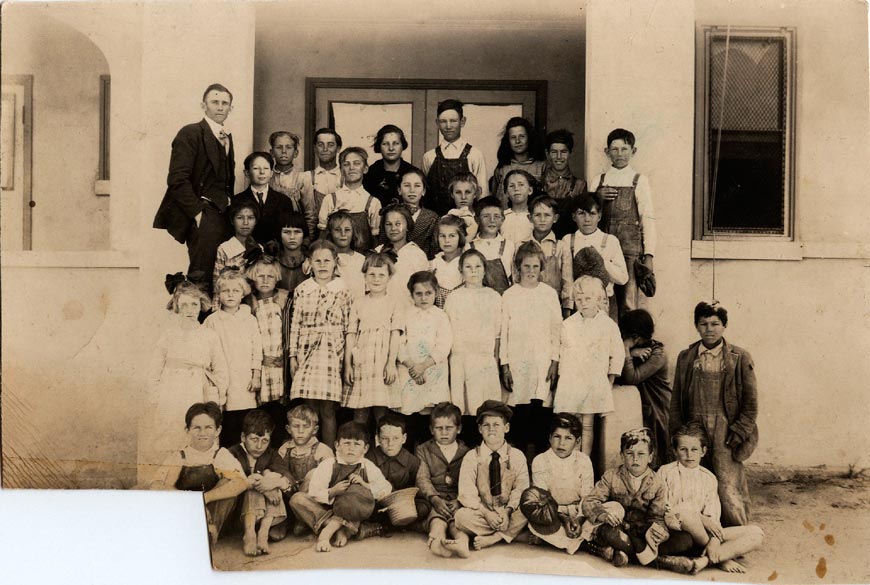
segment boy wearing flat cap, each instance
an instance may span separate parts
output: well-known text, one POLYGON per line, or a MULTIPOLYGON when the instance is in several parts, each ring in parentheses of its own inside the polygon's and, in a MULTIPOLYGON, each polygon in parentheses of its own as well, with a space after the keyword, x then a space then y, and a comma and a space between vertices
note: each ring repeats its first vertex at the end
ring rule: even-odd
POLYGON ((501 401, 487 400, 476 411, 478 429, 482 437, 482 444, 474 450, 469 451, 463 459, 459 477, 459 501, 462 506, 455 514, 455 525, 459 533, 457 541, 467 548, 472 537, 474 550, 479 550, 493 545, 503 540, 509 543, 520 533, 528 522, 519 509, 520 496, 530 484, 526 458, 521 451, 507 444, 504 437, 510 428, 511 409, 501 401))

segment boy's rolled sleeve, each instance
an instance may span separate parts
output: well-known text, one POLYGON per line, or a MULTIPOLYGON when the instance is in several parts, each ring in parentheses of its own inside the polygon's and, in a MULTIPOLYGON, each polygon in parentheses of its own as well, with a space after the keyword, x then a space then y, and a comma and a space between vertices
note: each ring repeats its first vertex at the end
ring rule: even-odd
POLYGON ((607 471, 595 485, 591 492, 582 502, 582 509, 583 515, 594 523, 600 523, 603 517, 607 512, 602 505, 609 500, 611 493, 611 484, 613 477, 612 471, 607 471))
POLYGON ((333 503, 333 498, 329 494, 329 484, 335 460, 331 458, 325 460, 312 471, 308 492, 311 497, 320 503, 330 505, 333 503))
POLYGON ((458 500, 463 507, 476 510, 480 508, 482 504, 477 486, 477 469, 478 461, 476 451, 469 451, 462 460, 460 471, 458 486, 458 500))
POLYGON ((368 459, 362 460, 368 476, 368 482, 373 496, 376 501, 380 501, 392 492, 392 486, 386 479, 381 471, 374 462, 368 459))

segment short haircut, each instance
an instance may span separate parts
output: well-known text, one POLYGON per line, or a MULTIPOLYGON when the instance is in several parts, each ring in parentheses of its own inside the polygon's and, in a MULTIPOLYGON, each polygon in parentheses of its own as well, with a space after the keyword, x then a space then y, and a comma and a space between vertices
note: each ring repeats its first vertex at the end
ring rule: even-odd
POLYGON ((381 417, 377 422, 376 427, 378 434, 384 426, 391 426, 399 428, 403 434, 407 432, 407 425, 405 417, 398 413, 392 412, 388 412, 381 417))
POLYGON ((368 165, 368 155, 365 149, 355 146, 351 146, 341 151, 339 155, 339 163, 343 164, 347 157, 352 154, 356 154, 363 160, 364 164, 368 165))
POLYGON ((549 429, 549 434, 551 435, 558 429, 567 429, 573 436, 579 440, 582 434, 582 425, 578 417, 573 414, 565 412, 561 412, 554 415, 551 421, 549 429))
POLYGON ((520 267, 523 261, 527 257, 535 257, 539 259, 541 271, 541 276, 543 275, 543 271, 546 260, 544 253, 540 245, 533 240, 529 240, 522 243, 516 251, 513 262, 517 274, 519 274, 520 267))
POLYGON ((636 139, 633 133, 628 130, 620 128, 616 128, 609 133, 607 137, 607 146, 609 147, 614 140, 622 140, 631 147, 634 147, 636 139))
POLYGON ((621 334, 624 339, 636 335, 645 339, 652 339, 654 332, 654 322, 652 317, 649 312, 643 309, 636 309, 625 313, 619 319, 619 327, 621 334))
POLYGON ((460 249, 464 248, 467 242, 467 227, 464 220, 454 215, 446 215, 441 217, 436 225, 436 238, 442 226, 447 227, 452 227, 456 229, 459 235, 459 247, 460 249))
POLYGON ((255 151, 250 154, 244 159, 243 166, 246 171, 250 172, 253 161, 257 158, 262 158, 268 162, 270 168, 274 168, 275 164, 274 158, 271 155, 271 154, 264 151, 255 151))
POLYGON ((226 269, 220 273, 214 283, 214 290, 219 294, 224 285, 237 281, 240 283, 243 292, 243 296, 248 296, 251 292, 250 284, 240 270, 226 269))
POLYGON ((407 287, 410 293, 413 294, 415 285, 420 284, 427 284, 437 293, 439 289, 438 281, 435 274, 426 270, 416 272, 411 275, 408 280, 407 287))
POLYGON ((469 248, 462 253, 460 257, 459 264, 459 268, 461 273, 462 268, 470 257, 475 257, 479 258, 484 267, 486 266, 486 258, 483 253, 478 250, 473 248, 469 248))
POLYGON ((587 289, 587 287, 591 287, 596 292, 600 293, 602 299, 607 297, 606 289, 602 280, 597 277, 589 275, 582 275, 573 282, 572 289, 572 296, 582 289, 587 289))
POLYGON ((545 206, 551 209, 555 214, 559 214, 559 204, 551 196, 547 195, 542 195, 533 199, 529 207, 529 209, 533 212, 536 207, 541 206, 545 206))
POLYGON ((599 212, 600 213, 602 209, 602 203, 600 197, 595 193, 588 192, 586 193, 581 193, 572 197, 570 207, 571 213, 572 215, 579 210, 583 210, 589 213, 599 212))
POLYGON ((167 309, 173 312, 178 312, 178 301, 181 296, 190 296, 199 300, 200 304, 200 311, 208 310, 211 306, 211 297, 195 284, 186 280, 176 287, 167 305, 167 309))
POLYGON ((294 147, 298 149, 300 141, 300 137, 297 135, 288 131, 282 130, 271 133, 268 140, 271 148, 274 148, 276 140, 281 137, 286 137, 290 139, 293 143, 294 147))
POLYGON ((702 301, 695 306, 694 313, 694 323, 696 326, 701 319, 709 317, 718 317, 724 326, 727 327, 728 319, 728 313, 726 309, 717 303, 712 304, 702 301))
POLYGON ((216 427, 220 427, 222 423, 222 412, 220 407, 213 401, 202 403, 195 403, 188 408, 185 415, 185 428, 189 429, 193 419, 197 416, 204 414, 210 417, 214 422, 216 427))
POLYGON ((548 151, 553 144, 564 144, 568 149, 569 153, 573 151, 574 147, 574 142, 573 133, 572 133, 566 129, 558 129, 547 134, 545 141, 545 146, 548 151))
POLYGON ((452 195, 454 188, 460 183, 469 183, 473 185, 476 192, 476 196, 481 193, 481 188, 476 176, 469 172, 465 173, 456 173, 451 179, 448 184, 448 192, 452 195))
POLYGON ((275 428, 275 424, 271 416, 263 410, 254 409, 248 412, 244 417, 242 424, 242 433, 246 435, 251 434, 262 436, 272 433, 275 428))
POLYGON ((363 273, 367 272, 369 268, 378 267, 387 267, 389 275, 392 277, 395 272, 395 260, 392 254, 384 252, 374 252, 366 257, 363 263, 362 270, 363 273))
POLYGON ((393 202, 383 208, 381 211, 380 234, 386 234, 385 226, 388 214, 395 213, 402 215, 406 224, 406 239, 409 239, 409 237, 414 228, 415 223, 413 219, 413 214, 405 203, 393 202))
MULTIPOLYGON (((327 221, 325 240, 334 244, 332 233, 332 231, 340 222, 345 221, 349 222, 352 232, 356 235, 357 228, 356 228, 352 217, 348 211, 342 209, 338 209, 329 214, 327 221)), ((355 250, 355 237, 352 237, 350 243, 351 250, 355 250)))
POLYGON ((509 132, 511 128, 521 127, 525 129, 528 140, 528 145, 527 152, 532 159, 537 160, 543 160, 542 144, 538 133, 532 123, 521 117, 512 117, 507 122, 503 131, 497 153, 498 165, 508 165, 512 161, 514 154, 510 144, 509 132))
POLYGON ((281 271, 279 262, 274 256, 263 254, 252 264, 245 270, 245 275, 250 281, 255 281, 257 275, 264 272, 273 274, 276 278, 276 282, 281 280, 281 271))
POLYGON ((460 408, 452 403, 445 401, 437 404, 433 407, 430 416, 430 424, 433 426, 437 418, 448 418, 452 420, 457 427, 461 426, 462 412, 460 408))
POLYGON ((401 144, 403 149, 408 149, 408 142, 402 129, 395 125, 391 124, 388 124, 381 127, 378 131, 372 146, 372 150, 376 153, 382 154, 380 147, 381 143, 386 135, 390 133, 395 133, 399 135, 401 144))
POLYGON ((323 240, 319 239, 314 242, 310 245, 307 256, 310 259, 316 251, 324 249, 329 250, 332 254, 333 258, 337 260, 338 256, 338 250, 334 243, 328 240, 323 240))
POLYGON ((436 116, 440 116, 443 112, 451 110, 457 111, 461 119, 464 115, 463 109, 464 105, 460 100, 454 99, 447 99, 438 103, 436 111, 436 116))
POLYGON ((255 219, 259 220, 259 208, 257 203, 253 199, 245 197, 238 197, 236 196, 226 211, 226 215, 231 225, 237 213, 243 209, 248 209, 253 212, 255 219))
POLYGON ((340 135, 333 129, 328 127, 324 127, 317 130, 314 135, 314 142, 316 143, 319 136, 327 134, 334 136, 336 144, 339 149, 342 147, 342 140, 340 135))
POLYGON ((227 93, 230 97, 231 104, 233 100, 233 96, 229 89, 223 85, 218 83, 213 83, 207 87, 203 93, 202 101, 205 102, 207 96, 209 92, 213 91, 217 91, 227 93))
POLYGON ((635 445, 642 442, 646 442, 649 447, 651 455, 655 450, 655 444, 654 439, 650 430, 644 427, 644 428, 628 431, 621 435, 620 444, 620 453, 635 445))
POLYGON ((503 209, 501 203, 497 197, 490 195, 474 202, 473 206, 475 217, 479 219, 480 215, 484 209, 494 207, 503 212, 503 209))
POLYGON ((697 421, 692 421, 680 427, 671 437, 671 443, 673 448, 677 450, 679 438, 684 436, 697 438, 699 440, 702 447, 708 448, 710 443, 709 438, 702 424, 697 421))
POLYGON ((293 228, 302 230, 304 238, 309 238, 308 224, 303 214, 295 211, 284 210, 277 215, 276 222, 276 233, 273 235, 277 242, 281 243, 281 231, 285 228, 293 228))
POLYGON ((506 175, 503 181, 503 188, 506 195, 507 193, 508 180, 514 175, 520 175, 524 177, 532 191, 529 195, 530 200, 536 189, 538 182, 536 178, 524 169, 511 169, 506 175))
POLYGON ((301 404, 288 411, 286 416, 288 423, 295 419, 304 421, 314 426, 319 425, 319 420, 316 410, 305 404, 301 404))
POLYGON ((343 424, 339 427, 337 432, 336 441, 347 440, 360 440, 369 445, 370 440, 366 425, 358 422, 350 421, 343 424))

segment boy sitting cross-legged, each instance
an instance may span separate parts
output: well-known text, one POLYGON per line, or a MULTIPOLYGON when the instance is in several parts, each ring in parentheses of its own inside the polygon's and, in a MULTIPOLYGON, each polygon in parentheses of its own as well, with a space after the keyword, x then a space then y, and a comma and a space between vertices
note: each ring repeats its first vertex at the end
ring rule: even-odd
POLYGON ((275 449, 269 446, 274 427, 274 422, 269 414, 261 410, 252 410, 245 415, 242 425, 241 442, 227 449, 239 462, 247 477, 248 489, 242 494, 241 515, 244 527, 243 541, 245 554, 251 556, 269 553, 268 539, 270 528, 284 521, 286 517, 286 511, 281 492, 290 486, 290 473, 275 449))
POLYGON ((319 464, 312 474, 307 492, 297 492, 291 499, 291 508, 297 518, 308 526, 318 537, 315 547, 318 552, 330 552, 332 543, 339 547, 345 546, 350 536, 359 534, 361 522, 370 518, 375 509, 375 502, 384 498, 391 492, 391 486, 374 463, 364 457, 369 448, 370 440, 364 424, 353 422, 348 422, 339 427, 335 443, 336 457, 326 459, 319 464))
POLYGON ((512 410, 502 402, 494 400, 486 400, 476 411, 478 427, 484 443, 466 454, 461 465, 459 483, 459 501, 462 506, 455 514, 458 543, 464 550, 468 549, 469 536, 474 537, 473 546, 477 551, 504 540, 509 543, 520 533, 528 522, 518 508, 521 495, 530 485, 526 458, 521 451, 510 446, 504 439, 509 429, 512 410))
POLYGON ((454 514, 460 507, 458 499, 458 490, 461 464, 469 449, 462 441, 457 438, 461 430, 461 410, 455 405, 449 402, 441 402, 433 407, 430 416, 430 430, 433 438, 417 446, 416 451, 420 464, 416 480, 420 496, 427 498, 432 507, 427 519, 429 538, 428 545, 433 554, 444 557, 450 557, 456 555, 465 557, 469 555, 467 537, 464 537, 464 544, 460 543, 458 531, 454 522, 454 514))
POLYGON ((667 509, 664 522, 669 529, 689 533, 696 548, 705 550, 707 560, 727 572, 744 573, 746 569, 736 558, 760 547, 763 541, 763 530, 755 525, 723 527, 720 522, 721 506, 718 493, 718 483, 715 475, 700 464, 708 449, 709 440, 703 426, 697 422, 690 422, 677 430, 672 439, 676 460, 661 467, 658 472, 667 489, 667 509))

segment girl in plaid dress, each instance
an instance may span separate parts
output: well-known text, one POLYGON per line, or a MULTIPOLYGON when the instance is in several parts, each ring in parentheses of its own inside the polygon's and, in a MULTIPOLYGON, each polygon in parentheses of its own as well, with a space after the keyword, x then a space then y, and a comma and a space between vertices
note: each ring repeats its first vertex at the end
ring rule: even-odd
POLYGON ((261 374, 262 384, 257 404, 268 412, 277 425, 272 437, 273 444, 281 445, 286 437, 284 430, 284 410, 281 402, 285 395, 284 374, 283 314, 288 298, 288 291, 277 287, 281 278, 281 269, 278 260, 272 256, 264 255, 255 261, 246 271, 246 276, 253 284, 253 294, 248 297, 248 302, 257 321, 262 341, 263 355, 261 374))
POLYGON ((323 440, 327 445, 334 444, 336 430, 335 409, 342 396, 342 365, 346 360, 346 348, 352 351, 355 335, 348 330, 353 321, 351 296, 342 279, 336 277, 338 251, 333 243, 319 239, 310 246, 308 259, 312 270, 312 278, 305 281, 296 288, 293 299, 293 311, 287 348, 292 378, 291 398, 302 398, 319 413, 323 440))
POLYGON ((400 406, 392 397, 391 388, 397 377, 397 356, 403 328, 400 317, 401 310, 397 300, 388 293, 388 286, 395 269, 394 256, 390 253, 373 253, 367 257, 363 269, 368 292, 356 305, 355 313, 357 318, 352 322, 351 330, 357 334, 355 345, 351 353, 351 368, 348 373, 352 383, 343 399, 343 406, 354 409, 354 420, 366 424, 371 409, 377 421, 387 412, 388 408, 400 406))

